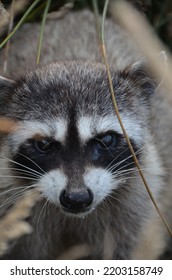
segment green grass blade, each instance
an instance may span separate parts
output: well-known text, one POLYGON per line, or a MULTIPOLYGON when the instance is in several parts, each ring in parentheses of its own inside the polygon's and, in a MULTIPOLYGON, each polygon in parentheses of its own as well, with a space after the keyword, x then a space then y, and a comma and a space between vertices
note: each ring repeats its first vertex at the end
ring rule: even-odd
POLYGON ((47 0, 46 6, 44 12, 43 18, 42 20, 41 29, 40 33, 38 46, 37 59, 36 61, 37 65, 39 64, 41 52, 43 39, 43 35, 45 26, 46 19, 49 9, 51 2, 51 0, 47 0))

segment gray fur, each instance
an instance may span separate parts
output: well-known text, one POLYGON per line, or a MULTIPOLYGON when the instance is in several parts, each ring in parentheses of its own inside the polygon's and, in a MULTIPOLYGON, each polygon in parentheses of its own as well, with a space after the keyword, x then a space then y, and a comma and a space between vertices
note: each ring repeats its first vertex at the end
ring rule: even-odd
MULTIPOLYGON (((81 116, 87 115, 92 117, 95 122, 102 116, 112 116, 116 117, 110 96, 109 87, 105 67, 101 62, 101 56, 98 45, 93 16, 89 11, 70 13, 63 19, 56 21, 48 21, 46 26, 41 65, 54 61, 47 66, 27 73, 20 78, 12 85, 0 80, 0 114, 17 120, 21 125, 23 121, 37 121, 47 123, 59 116, 70 123, 72 110, 75 124, 81 116)), ((111 195, 83 218, 67 215, 61 211, 59 204, 49 204, 48 208, 44 210, 45 198, 34 207, 30 221, 34 229, 33 233, 14 241, 4 258, 41 259, 53 259, 58 257, 66 250, 73 246, 85 243, 91 248, 88 258, 95 259, 103 259, 105 233, 108 228, 114 237, 113 248, 113 259, 158 259, 164 251, 167 245, 168 236, 150 200, 136 168, 128 177, 124 175, 117 188, 112 189, 111 195)), ((169 221, 170 197, 171 193, 170 186, 172 179, 168 168, 171 168, 171 146, 172 114, 168 104, 163 98, 163 92, 155 92, 155 84, 140 64, 133 64, 140 56, 134 45, 123 31, 115 24, 108 20, 105 27, 108 57, 111 65, 111 72, 120 113, 129 121, 137 123, 138 127, 134 135, 141 135, 142 140, 138 143, 135 139, 131 139, 141 149, 140 156, 140 163, 152 192, 165 218, 169 221)), ((36 47, 40 26, 28 24, 21 28, 12 42, 9 60, 8 74, 13 75, 24 71, 36 68, 35 63, 36 47)), ((2 137, 1 142, 0 167, 9 167, 8 159, 2 160, 3 157, 10 158, 15 155, 15 134, 2 137)), ((66 163, 60 163, 73 184, 81 180, 84 167, 90 163, 83 161, 81 166, 79 159, 75 158, 66 169, 66 163)), ((7 178, 2 180, 2 187, 7 187, 21 186, 21 182, 7 178)), ((0 208, 2 215, 10 205, 6 205, 0 208)), ((1 203, 5 202, 9 194, 0 197, 1 203)), ((2 177, 4 171, 0 171, 2 177)), ((2 67, 0 73, 3 74, 2 67)), ((2 61, 2 52, 0 57, 2 61)))

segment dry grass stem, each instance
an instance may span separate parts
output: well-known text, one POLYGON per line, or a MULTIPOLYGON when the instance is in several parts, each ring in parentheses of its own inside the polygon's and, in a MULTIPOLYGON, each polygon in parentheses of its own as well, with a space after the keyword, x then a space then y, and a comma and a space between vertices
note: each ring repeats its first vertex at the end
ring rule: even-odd
POLYGON ((112 1, 110 10, 113 17, 119 21, 123 28, 127 31, 138 46, 139 50, 142 52, 143 56, 147 57, 148 61, 147 62, 150 70, 160 82, 163 78, 163 86, 168 90, 164 94, 172 106, 172 58, 169 52, 164 45, 158 38, 144 17, 141 16, 132 6, 127 3, 123 1, 119 1, 115 2, 112 1), (162 59, 158 59, 158 57, 154 55, 163 51, 165 51, 168 59, 167 62, 168 64, 165 71, 162 63, 162 59), (166 72, 164 76, 164 71, 166 72))
MULTIPOLYGON (((103 57, 106 68, 109 84, 112 100, 114 107, 120 126, 125 137, 129 148, 133 157, 133 159, 138 170, 140 176, 145 187, 154 206, 157 212, 163 223, 170 235, 171 236, 172 236, 172 232, 169 226, 161 213, 161 212, 157 204, 149 187, 146 180, 144 175, 140 167, 140 165, 129 138, 127 134, 121 118, 119 112, 118 107, 116 101, 115 94, 112 81, 110 69, 107 58, 104 35, 104 25, 106 14, 107 8, 110 0, 106 0, 105 3, 102 19, 102 30, 101 35, 102 53, 103 57)), ((128 14, 128 9, 125 10, 125 14, 120 8, 118 11, 119 14, 123 14, 126 19, 128 14)), ((143 18, 142 17, 138 15, 138 12, 134 12, 137 16, 139 22, 139 18, 143 18)), ((137 25, 137 21, 136 21, 134 25, 137 25)), ((133 11, 135 11, 134 8, 133 11)))
POLYGON ((0 255, 4 254, 8 247, 8 245, 9 241, 14 240, 12 239, 18 238, 25 234, 28 234, 32 232, 32 228, 24 219, 28 217, 30 214, 32 208, 38 200, 39 200, 40 196, 37 192, 33 191, 32 192, 28 192, 25 196, 25 197, 18 201, 0 221, 0 255))

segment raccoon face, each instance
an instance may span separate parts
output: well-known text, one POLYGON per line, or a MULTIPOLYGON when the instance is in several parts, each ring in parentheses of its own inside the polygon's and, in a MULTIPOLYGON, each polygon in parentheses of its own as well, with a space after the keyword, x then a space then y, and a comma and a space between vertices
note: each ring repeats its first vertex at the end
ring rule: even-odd
MULTIPOLYGON (((78 62, 71 62, 61 64, 55 63, 29 74, 14 83, 1 79, 0 84, 1 95, 0 99, 1 115, 18 121, 18 130, 8 135, 5 142, 8 147, 10 160, 9 162, 10 172, 17 177, 15 184, 21 184, 29 188, 37 188, 47 200, 53 203, 65 212, 77 216, 88 213, 120 187, 125 187, 129 178, 135 170, 135 165, 124 136, 113 108, 105 67, 101 64, 78 62)), ((117 74, 112 68, 112 76, 117 103, 124 126, 136 153, 141 157, 143 152, 139 152, 147 140, 149 105, 150 96, 154 89, 154 85, 148 77, 139 67, 132 66, 117 74)))

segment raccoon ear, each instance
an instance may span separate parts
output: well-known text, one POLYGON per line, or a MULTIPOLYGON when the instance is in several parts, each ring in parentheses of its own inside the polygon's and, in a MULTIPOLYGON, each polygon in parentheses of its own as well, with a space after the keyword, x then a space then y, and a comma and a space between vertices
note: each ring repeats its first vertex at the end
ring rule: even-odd
POLYGON ((16 82, 14 80, 8 79, 4 77, 0 76, 0 115, 2 111, 3 111, 4 107, 7 103, 9 98, 10 98, 11 94, 11 90, 15 87, 16 82))
POLYGON ((141 88, 142 96, 146 98, 148 98, 155 93, 156 88, 157 86, 157 82, 156 82, 154 77, 150 74, 147 64, 145 60, 142 61, 133 63, 124 70, 127 71, 129 77, 133 82, 135 85, 140 87, 141 88))

